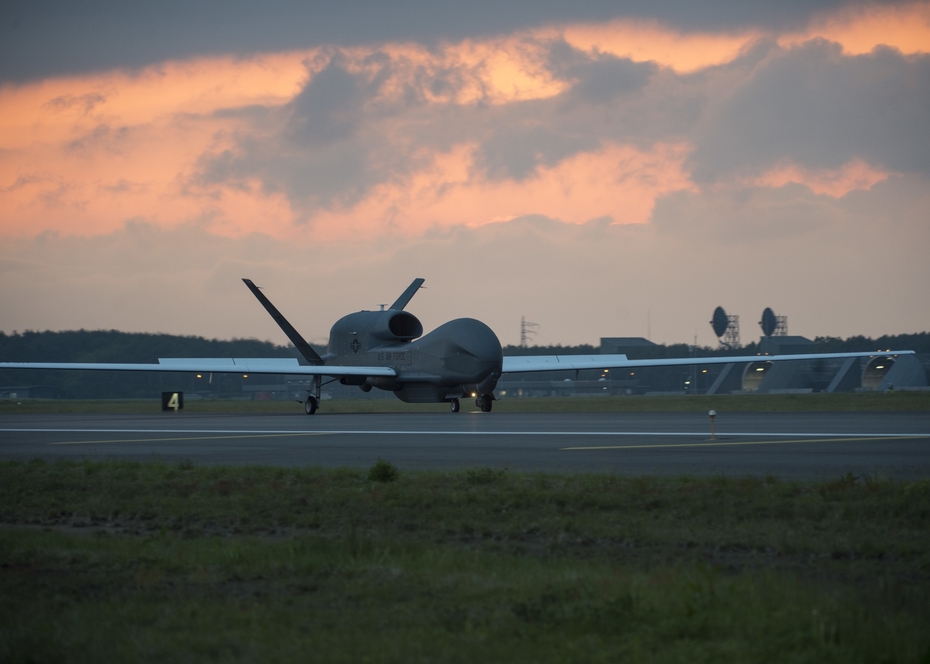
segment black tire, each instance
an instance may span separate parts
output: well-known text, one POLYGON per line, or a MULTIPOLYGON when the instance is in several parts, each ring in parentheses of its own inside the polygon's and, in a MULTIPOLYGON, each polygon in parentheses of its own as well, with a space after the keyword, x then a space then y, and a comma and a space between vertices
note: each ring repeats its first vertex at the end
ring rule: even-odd
POLYGON ((492 408, 492 397, 488 394, 483 394, 479 399, 479 406, 482 412, 491 412, 492 408))
POLYGON ((453 398, 450 403, 451 412, 456 413, 460 411, 460 403, 458 399, 457 398, 453 398))
POLYGON ((316 398, 309 395, 305 403, 305 411, 307 415, 313 415, 316 411, 318 407, 318 403, 316 398))

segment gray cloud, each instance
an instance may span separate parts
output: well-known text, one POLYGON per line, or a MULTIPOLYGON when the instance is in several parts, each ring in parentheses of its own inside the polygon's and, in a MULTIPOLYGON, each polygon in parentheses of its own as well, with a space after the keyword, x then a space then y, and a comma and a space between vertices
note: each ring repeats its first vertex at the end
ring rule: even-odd
POLYGON ((477 164, 492 179, 510 178, 520 180, 533 175, 539 166, 551 166, 572 155, 582 151, 596 149, 600 143, 600 138, 594 135, 561 133, 542 125, 531 125, 504 126, 492 131, 482 144, 477 155, 477 164))
POLYGON ((86 114, 90 113, 96 106, 106 101, 106 97, 99 93, 89 93, 82 95, 64 95, 56 97, 49 101, 43 106, 57 110, 63 110, 78 107, 86 114))
POLYGON ((116 181, 99 185, 99 189, 110 194, 119 194, 129 192, 136 192, 148 190, 152 184, 145 182, 136 182, 121 178, 116 181))
POLYGON ((122 126, 114 128, 104 123, 97 125, 89 131, 65 144, 64 148, 66 152, 75 153, 86 153, 100 148, 114 154, 125 153, 133 134, 139 132, 143 127, 130 127, 122 126))
POLYGON ((751 177, 787 159, 812 168, 836 168, 856 157, 897 172, 926 172, 930 158, 930 56, 904 56, 886 47, 858 57, 843 56, 837 45, 818 40, 788 51, 769 41, 759 43, 730 64, 687 75, 610 56, 585 54, 557 41, 541 44, 550 51, 547 61, 553 75, 571 84, 566 92, 550 98, 500 104, 426 103, 424 91, 437 84, 454 92, 463 82, 462 72, 418 73, 407 81, 404 94, 385 97, 378 95, 395 66, 385 52, 373 52, 367 72, 350 71, 339 52, 332 51, 328 65, 287 105, 262 112, 250 107, 241 117, 253 118, 253 131, 241 135, 238 149, 204 157, 194 183, 201 186, 230 185, 258 176, 267 191, 282 191, 308 218, 317 208, 350 205, 360 200, 377 184, 402 178, 423 166, 429 154, 463 143, 477 143, 476 167, 491 179, 525 179, 580 152, 594 150, 607 142, 628 143, 647 150, 657 142, 689 142, 696 146, 687 164, 698 183, 751 177))
POLYGON ((370 82, 345 70, 347 65, 337 53, 322 71, 315 75, 305 87, 289 104, 290 119, 287 131, 287 138, 303 146, 316 147, 351 138, 357 131, 362 122, 366 102, 377 93, 384 76, 379 76, 370 82))
POLYGON ((610 0, 593 0, 569 3, 558 0, 478 0, 471 2, 404 0, 388 3, 360 0, 343 3, 283 0, 232 3, 221 0, 168 0, 156 3, 134 3, 115 0, 87 0, 77 3, 60 0, 14 0, 0 4, 0 82, 21 81, 51 76, 117 68, 139 68, 156 62, 199 55, 244 54, 335 44, 344 46, 391 41, 433 42, 499 34, 553 22, 576 21, 602 21, 621 16, 659 20, 679 29, 713 31, 758 26, 772 29, 801 27, 816 12, 852 4, 869 4, 868 0, 792 0, 783 2, 728 0, 686 4, 677 0, 630 0, 620 5, 610 0))
POLYGON ((726 98, 707 107, 704 124, 696 133, 696 148, 691 161, 697 180, 710 182, 722 176, 757 172, 787 159, 814 168, 835 168, 856 157, 895 171, 930 171, 930 56, 902 56, 898 51, 880 47, 870 54, 851 57, 843 56, 838 45, 817 40, 797 49, 775 52, 726 98))
POLYGON ((579 51, 563 42, 556 42, 550 45, 548 63, 549 68, 558 78, 574 81, 572 95, 589 102, 600 103, 612 102, 619 95, 635 92, 648 83, 650 76, 658 70, 657 66, 651 63, 635 63, 631 60, 607 54, 590 55, 579 51))
POLYGON ((805 239, 816 235, 818 231, 831 230, 838 233, 842 232, 843 209, 829 196, 815 194, 802 185, 790 184, 774 189, 765 187, 711 190, 699 192, 676 191, 659 199, 653 213, 652 221, 658 232, 672 236, 692 238, 699 236, 704 240, 713 242, 726 251, 748 245, 785 240, 804 243, 805 239))
POLYGON ((653 225, 611 226, 603 219, 576 226, 536 215, 476 228, 437 229, 420 238, 361 239, 316 245, 252 235, 238 239, 217 237, 196 224, 164 230, 139 221, 105 237, 79 238, 48 234, 32 239, 10 239, 0 246, 0 329, 118 329, 220 337, 255 337, 284 343, 280 333, 238 280, 252 277, 307 338, 324 340, 333 321, 345 313, 390 301, 416 276, 426 277, 427 287, 409 308, 430 329, 453 317, 470 316, 486 321, 508 344, 517 342, 520 315, 542 324, 539 343, 596 343, 599 336, 645 336, 648 311, 654 340, 672 342, 714 343, 707 320, 717 304, 753 322, 766 305, 789 317, 792 332, 808 336, 899 333, 930 329, 930 266, 924 258, 930 239, 925 210, 930 208, 929 178, 917 175, 895 178, 837 200, 791 186, 774 191, 721 190, 708 194, 678 194, 659 202, 653 225))
POLYGON ((597 149, 603 141, 615 138, 618 133, 632 133, 630 125, 621 119, 623 113, 640 95, 658 69, 655 65, 638 63, 608 55, 591 56, 574 49, 563 42, 549 43, 548 66, 553 75, 572 84, 569 91, 555 98, 518 103, 484 112, 487 125, 477 156, 477 163, 491 179, 511 178, 518 180, 531 176, 540 165, 550 167, 580 152, 597 149), (592 122, 592 116, 599 118, 592 122))
POLYGON ((405 170, 409 156, 390 147, 389 138, 376 123, 394 111, 376 106, 374 101, 389 70, 389 62, 381 61, 383 71, 370 78, 364 74, 350 73, 341 55, 336 50, 325 68, 314 76, 297 96, 285 106, 262 113, 252 107, 240 117, 254 118, 254 131, 240 136, 237 149, 202 156, 197 173, 190 182, 194 189, 219 184, 236 186, 242 180, 258 176, 267 192, 283 191, 296 206, 310 212, 319 207, 350 205, 359 200, 371 186, 405 170))
MULTIPOLYGON (((554 98, 497 105, 426 103, 425 91, 439 85, 450 92, 450 97, 467 82, 460 71, 416 72, 401 96, 378 97, 383 85, 392 73, 392 62, 386 54, 376 51, 368 59, 375 67, 375 74, 350 71, 339 51, 333 51, 326 67, 315 75, 293 100, 283 107, 262 112, 252 107, 237 115, 252 120, 253 131, 240 135, 237 149, 203 156, 192 184, 196 188, 217 185, 235 186, 248 178, 259 177, 266 191, 283 191, 295 206, 308 214, 318 208, 357 203, 374 185, 404 176, 423 165, 423 149, 444 151, 459 143, 479 143, 475 165, 492 179, 521 179, 531 176, 539 166, 551 166, 582 151, 597 149, 603 141, 623 139, 648 144, 663 132, 643 130, 645 125, 664 115, 639 111, 645 103, 642 92, 658 68, 608 56, 591 57, 557 43, 547 45, 559 53, 553 60, 557 73, 574 83, 569 93, 554 98)), ((232 108, 223 115, 238 114, 232 108)))

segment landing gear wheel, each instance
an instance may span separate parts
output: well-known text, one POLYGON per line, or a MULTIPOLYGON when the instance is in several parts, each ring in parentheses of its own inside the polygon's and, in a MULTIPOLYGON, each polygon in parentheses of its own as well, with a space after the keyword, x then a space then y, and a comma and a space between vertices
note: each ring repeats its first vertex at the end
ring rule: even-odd
POLYGON ((491 395, 487 394, 479 396, 476 402, 478 406, 482 412, 491 412, 492 408, 492 400, 491 395))
POLYGON ((317 411, 318 405, 317 399, 313 396, 308 396, 308 397, 305 403, 305 411, 307 415, 312 415, 317 411))
POLYGON ((451 412, 456 413, 460 411, 460 403, 458 399, 457 398, 453 398, 450 403, 451 412))

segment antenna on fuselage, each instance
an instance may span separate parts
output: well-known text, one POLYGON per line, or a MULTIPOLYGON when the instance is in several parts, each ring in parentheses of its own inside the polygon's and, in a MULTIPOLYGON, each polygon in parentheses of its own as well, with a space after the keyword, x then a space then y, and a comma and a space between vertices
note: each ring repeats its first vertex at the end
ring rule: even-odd
POLYGON ((410 285, 389 308, 391 310, 403 310, 425 281, 423 278, 416 278, 410 285))

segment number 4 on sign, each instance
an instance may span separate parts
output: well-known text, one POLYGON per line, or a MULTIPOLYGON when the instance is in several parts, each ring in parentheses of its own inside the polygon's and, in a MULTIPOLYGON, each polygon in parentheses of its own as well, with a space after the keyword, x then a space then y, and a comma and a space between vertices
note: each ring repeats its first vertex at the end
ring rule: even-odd
POLYGON ((177 391, 179 392, 162 392, 161 397, 162 411, 167 411, 172 410, 176 413, 184 407, 184 403, 183 392, 177 391))

